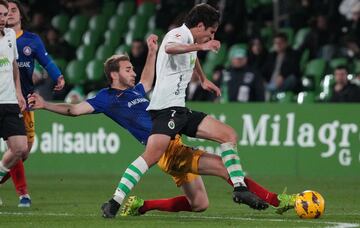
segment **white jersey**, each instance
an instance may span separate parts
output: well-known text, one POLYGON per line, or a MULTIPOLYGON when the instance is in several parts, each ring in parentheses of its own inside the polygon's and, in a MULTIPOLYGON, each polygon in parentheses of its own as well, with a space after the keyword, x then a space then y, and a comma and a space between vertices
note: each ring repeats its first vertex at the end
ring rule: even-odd
POLYGON ((13 75, 13 61, 17 59, 18 55, 16 41, 16 35, 13 29, 5 28, 4 31, 4 36, 0 40, 0 104, 17 104, 18 102, 16 97, 16 93, 14 80, 13 75))
POLYGON ((165 36, 159 49, 156 65, 156 82, 151 100, 147 110, 159 110, 171 107, 185 107, 186 88, 191 79, 197 56, 197 51, 181 54, 167 54, 165 51, 165 46, 170 43, 187 44, 193 44, 194 40, 190 30, 184 23, 183 25, 168 32, 165 36))

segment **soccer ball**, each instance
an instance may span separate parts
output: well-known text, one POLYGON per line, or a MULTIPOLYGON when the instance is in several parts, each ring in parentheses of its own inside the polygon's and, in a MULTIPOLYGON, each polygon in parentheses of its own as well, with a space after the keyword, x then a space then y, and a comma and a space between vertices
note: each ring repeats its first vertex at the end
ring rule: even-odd
POLYGON ((298 216, 301 218, 311 219, 312 218, 318 218, 324 213, 325 205, 325 201, 323 197, 317 192, 315 191, 307 190, 303 192, 298 194, 297 194, 295 202, 295 210, 298 216))

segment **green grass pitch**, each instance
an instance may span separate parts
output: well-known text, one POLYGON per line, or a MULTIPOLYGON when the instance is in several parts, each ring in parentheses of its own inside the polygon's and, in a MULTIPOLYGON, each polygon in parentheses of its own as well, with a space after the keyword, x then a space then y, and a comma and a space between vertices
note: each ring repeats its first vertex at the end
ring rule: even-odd
MULTIPOLYGON (((338 178, 330 179, 305 179, 281 177, 272 178, 266 177, 252 177, 272 191, 281 192, 286 185, 289 192, 296 192, 308 189, 317 190, 324 196, 326 203, 325 215, 319 219, 309 220, 299 219, 293 210, 282 216, 275 214, 273 208, 260 212, 251 209, 244 205, 235 205, 231 199, 231 188, 221 179, 213 177, 203 177, 207 189, 211 205, 207 211, 200 213, 183 212, 179 213, 169 213, 154 211, 148 213, 144 216, 138 217, 119 217, 109 220, 103 219, 100 214, 100 205, 111 196, 119 179, 120 175, 93 172, 89 173, 63 174, 43 174, 29 172, 28 177, 29 189, 31 193, 33 204, 31 208, 17 208, 18 200, 11 181, 0 188, 0 196, 5 204, 0 207, 0 227, 95 227, 198 227, 323 227, 359 227, 360 221, 360 180, 338 178)), ((142 180, 132 193, 139 196, 150 199, 162 197, 162 198, 175 196, 181 194, 180 189, 176 188, 169 176, 162 173, 155 166, 142 180)))

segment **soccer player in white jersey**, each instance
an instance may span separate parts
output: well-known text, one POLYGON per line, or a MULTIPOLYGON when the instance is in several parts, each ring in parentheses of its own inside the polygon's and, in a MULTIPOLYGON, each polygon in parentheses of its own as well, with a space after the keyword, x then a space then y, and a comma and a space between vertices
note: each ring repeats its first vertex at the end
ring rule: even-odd
POLYGON ((21 113, 26 107, 26 103, 21 91, 18 66, 16 60, 18 54, 16 44, 16 36, 14 30, 5 27, 8 15, 8 3, 4 0, 0 0, 0 137, 5 140, 9 149, 4 154, 0 163, 0 181, 15 164, 25 156, 27 148, 27 141, 23 117, 21 113))
POLYGON ((217 51, 220 47, 220 42, 213 39, 219 24, 219 12, 207 4, 197 4, 188 14, 183 25, 168 32, 165 36, 159 50, 156 66, 157 78, 153 94, 148 109, 153 120, 152 130, 144 153, 135 160, 126 170, 121 179, 112 199, 102 207, 104 218, 113 218, 127 195, 149 168, 158 162, 163 153, 167 149, 170 142, 178 134, 184 134, 188 136, 212 140, 221 143, 222 152, 221 157, 234 186, 233 197, 234 202, 246 204, 255 209, 262 209, 267 204, 253 193, 249 191, 244 181, 244 175, 236 149, 237 141, 237 135, 233 128, 201 112, 193 111, 185 107, 185 90, 193 74, 199 77, 203 89, 220 94, 220 89, 207 79, 202 70, 197 55, 197 51, 217 51))

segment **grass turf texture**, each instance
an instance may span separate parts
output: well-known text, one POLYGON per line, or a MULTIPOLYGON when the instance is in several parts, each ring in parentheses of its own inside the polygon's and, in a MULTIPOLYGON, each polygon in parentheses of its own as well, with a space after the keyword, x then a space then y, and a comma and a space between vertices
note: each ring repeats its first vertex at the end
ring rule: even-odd
MULTIPOLYGON (((207 188, 210 201, 210 207, 206 212, 200 213, 183 212, 179 213, 169 213, 154 211, 148 213, 144 216, 138 217, 120 217, 110 220, 106 220, 101 217, 100 208, 101 204, 111 196, 119 179, 120 175, 102 173, 50 174, 45 175, 37 172, 28 174, 28 181, 33 203, 31 208, 17 208, 18 199, 10 182, 0 188, 0 195, 4 203, 0 208, 0 227, 16 227, 148 227, 273 227, 359 227, 360 221, 360 200, 358 196, 360 189, 360 181, 352 179, 301 179, 281 177, 272 178, 260 177, 252 177, 272 191, 281 192, 286 184, 289 192, 297 192, 308 189, 316 190, 324 196, 326 203, 326 209, 323 217, 315 220, 307 220, 299 219, 293 209, 282 216, 275 214, 273 208, 260 212, 251 209, 244 205, 237 205, 231 201, 231 188, 221 179, 213 177, 205 177, 204 181, 207 188)), ((180 190, 176 188, 171 179, 154 167, 141 181, 135 188, 132 194, 148 199, 171 197, 181 194, 180 190)))

